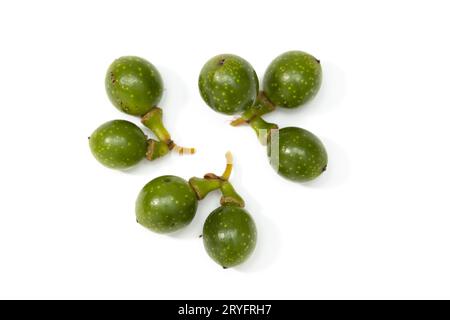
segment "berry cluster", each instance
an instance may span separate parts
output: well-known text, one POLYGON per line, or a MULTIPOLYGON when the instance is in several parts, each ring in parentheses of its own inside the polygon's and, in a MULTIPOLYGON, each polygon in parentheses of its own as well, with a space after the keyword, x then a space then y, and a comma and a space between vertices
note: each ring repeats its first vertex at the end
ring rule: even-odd
POLYGON ((141 191, 136 202, 136 215, 138 223, 157 233, 168 233, 181 229, 190 223, 194 217, 197 210, 198 201, 204 199, 211 191, 218 190, 222 193, 219 207, 212 212, 205 221, 202 235, 205 249, 212 259, 225 268, 237 265, 245 261, 251 254, 255 248, 257 235, 255 223, 249 213, 244 209, 245 203, 228 180, 232 170, 232 154, 227 152, 227 165, 224 173, 220 176, 211 173, 205 174, 203 178, 193 177, 188 181, 176 176, 161 176, 150 181, 141 191))
MULTIPOLYGON (((312 99, 320 88, 322 76, 320 61, 305 52, 291 51, 279 56, 270 64, 265 73, 261 90, 256 72, 247 61, 235 55, 224 54, 213 57, 202 68, 198 83, 202 99, 215 111, 229 115, 240 114, 231 124, 237 126, 246 123, 253 128, 262 144, 267 146, 267 153, 271 164, 280 175, 294 181, 304 182, 316 178, 327 168, 327 153, 321 141, 309 131, 295 127, 278 128, 276 124, 266 122, 262 116, 279 108, 297 108, 312 99)), ((136 201, 136 219, 139 224, 157 233, 170 233, 187 226, 193 219, 197 211, 198 201, 203 199, 211 192, 217 190, 222 194, 219 207, 209 214, 204 224, 202 237, 205 249, 211 258, 225 268, 236 266, 246 260, 255 249, 257 235, 256 226, 250 214, 244 209, 245 203, 229 180, 233 166, 232 155, 228 151, 226 168, 222 175, 207 173, 202 178, 192 177, 187 181, 177 176, 167 175, 155 178, 143 187, 136 201)), ((107 72, 105 82, 107 94, 115 107, 126 114, 140 117, 142 124, 153 132, 156 139, 148 138, 142 130, 132 122, 121 120, 114 120, 103 124, 92 133, 89 143, 92 153, 101 164, 114 169, 125 169, 134 166, 144 158, 155 160, 174 150, 180 154, 193 154, 195 149, 177 146, 164 126, 162 118, 162 109, 158 107, 163 91, 163 81, 157 69, 149 62, 140 57, 120 57, 111 64, 107 72)))
POLYGON ((108 167, 118 169, 126 169, 132 167, 145 158, 151 161, 168 154, 171 149, 181 154, 193 154, 195 149, 181 147, 174 143, 162 120, 162 109, 158 107, 163 91, 163 81, 158 71, 150 62, 138 57, 125 56, 116 60, 110 65, 105 78, 106 91, 111 101, 116 108, 127 114, 140 117, 142 123, 154 133, 157 139, 148 139, 141 129, 129 121, 121 120, 115 120, 105 123, 95 130, 90 137, 90 146, 93 154, 99 162, 108 167))
POLYGON ((319 176, 327 167, 327 153, 321 141, 312 133, 302 128, 290 127, 279 129, 276 124, 266 122, 261 116, 274 111, 278 107, 290 109, 298 108, 313 98, 321 87, 322 73, 320 61, 309 54, 299 51, 291 51, 283 54, 274 59, 266 70, 263 81, 263 89, 259 91, 259 81, 256 73, 250 63, 238 56, 229 54, 218 55, 206 62, 201 71, 198 83, 200 94, 209 107, 218 112, 229 115, 241 113, 240 117, 231 122, 234 127, 247 122, 256 132, 261 142, 267 146, 267 152, 271 165, 282 176, 291 180, 301 182, 311 180, 319 176))

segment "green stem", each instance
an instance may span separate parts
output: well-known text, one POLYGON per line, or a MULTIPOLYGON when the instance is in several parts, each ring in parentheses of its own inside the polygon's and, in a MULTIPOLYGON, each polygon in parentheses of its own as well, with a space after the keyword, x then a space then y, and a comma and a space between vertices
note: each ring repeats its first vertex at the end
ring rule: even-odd
POLYGON ((269 100, 264 92, 260 91, 257 97, 255 104, 244 112, 240 117, 231 122, 231 126, 237 126, 241 124, 250 122, 254 117, 258 117, 271 112, 275 110, 276 106, 269 100))
POLYGON ((205 178, 191 177, 193 178, 189 179, 189 184, 196 194, 198 199, 201 200, 205 198, 209 193, 213 191, 221 188, 222 181, 219 179, 211 179, 205 178))
POLYGON ((169 145, 171 142, 171 136, 167 130, 164 126, 162 118, 163 113, 161 109, 157 107, 153 107, 149 112, 142 117, 142 123, 154 133, 159 140, 169 145))
POLYGON ((220 189, 222 193, 222 196, 220 201, 221 205, 225 205, 243 207, 245 206, 245 203, 243 199, 235 190, 231 183, 227 181, 223 181, 222 185, 221 185, 220 189))
POLYGON ((250 125, 254 130, 260 142, 264 145, 266 145, 271 130, 275 130, 278 129, 278 125, 277 125, 273 123, 266 122, 261 116, 255 116, 249 123, 250 125))
POLYGON ((148 142, 148 147, 146 155, 146 158, 151 161, 164 156, 169 153, 170 150, 167 144, 163 142, 154 140, 155 139, 149 139, 148 142))
POLYGON ((142 117, 141 122, 155 134, 158 139, 162 142, 166 144, 169 150, 173 150, 181 155, 186 154, 195 154, 195 148, 188 148, 180 146, 174 143, 171 139, 170 133, 168 131, 165 127, 163 123, 163 113, 162 109, 157 107, 153 107, 149 112, 142 117))
POLYGON ((229 178, 231 174, 233 167, 233 157, 230 151, 229 150, 226 154, 226 158, 227 162, 226 167, 221 177, 222 179, 227 181, 229 178))
POLYGON ((204 178, 193 177, 189 180, 189 184, 196 194, 197 198, 200 200, 204 199, 209 193, 220 188, 222 195, 220 202, 222 206, 233 206, 244 207, 245 203, 241 196, 238 194, 232 185, 228 180, 231 174, 233 166, 233 160, 231 152, 227 152, 226 157, 227 161, 227 165, 222 177, 212 173, 205 174, 204 178))

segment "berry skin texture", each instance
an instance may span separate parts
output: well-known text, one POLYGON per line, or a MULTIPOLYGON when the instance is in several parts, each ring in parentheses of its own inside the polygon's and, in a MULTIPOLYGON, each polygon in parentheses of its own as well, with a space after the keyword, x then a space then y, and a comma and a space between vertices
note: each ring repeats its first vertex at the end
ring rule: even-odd
POLYGON ((263 89, 267 97, 277 106, 288 108, 296 108, 304 104, 313 98, 317 93, 320 87, 322 79, 322 72, 320 62, 314 57, 304 52, 298 51, 290 51, 280 55, 271 62, 265 73, 263 81, 263 89))
POLYGON ((235 114, 244 111, 255 103, 259 88, 259 81, 253 67, 245 60, 239 56, 228 54, 223 54, 211 58, 203 67, 200 73, 198 84, 201 95, 204 101, 214 110, 221 113, 229 115, 235 114))
POLYGON ((195 193, 186 180, 176 176, 165 175, 154 179, 144 186, 139 195, 136 202, 136 217, 139 224, 157 233, 169 233, 180 229, 189 224, 194 217, 197 209, 198 201, 195 193))
POLYGON ((326 168, 328 159, 326 150, 321 141, 315 135, 308 131, 297 127, 286 127, 278 131, 278 149, 276 145, 277 134, 273 133, 271 134, 267 149, 270 162, 273 168, 282 176, 288 179, 299 182, 303 182, 311 180, 319 176, 326 168), (277 148, 279 152, 277 156, 277 148))
POLYGON ((116 169, 125 169, 134 166, 145 157, 147 150, 147 138, 140 128, 128 121, 122 120, 113 120, 102 125, 94 131, 90 137, 89 141, 91 152, 99 162, 108 167, 116 169))
POLYGON ((255 224, 252 218, 245 209, 235 206, 224 205, 214 210, 207 218, 203 228, 203 240, 205 248, 210 257, 220 265, 226 268, 235 266, 244 262, 252 253, 256 245, 257 236, 257 232, 255 224))
POLYGON ((147 113, 150 109, 158 104, 162 96, 163 90, 163 81, 157 69, 149 62, 139 57, 125 56, 116 60, 110 65, 105 78, 105 85, 108 96, 115 107, 126 114, 137 116, 142 116, 147 113))

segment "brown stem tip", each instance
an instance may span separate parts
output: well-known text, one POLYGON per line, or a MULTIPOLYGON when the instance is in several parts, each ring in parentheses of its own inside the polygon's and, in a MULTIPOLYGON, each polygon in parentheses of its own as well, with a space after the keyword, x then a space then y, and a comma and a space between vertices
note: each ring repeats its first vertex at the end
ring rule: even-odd
POLYGON ((180 155, 191 155, 195 153, 195 148, 188 148, 179 146, 175 144, 173 148, 173 150, 179 154, 180 155))

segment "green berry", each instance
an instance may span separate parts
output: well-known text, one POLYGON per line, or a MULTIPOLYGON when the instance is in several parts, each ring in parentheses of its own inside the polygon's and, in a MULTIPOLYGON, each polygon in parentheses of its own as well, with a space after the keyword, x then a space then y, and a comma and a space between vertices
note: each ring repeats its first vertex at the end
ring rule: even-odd
POLYGON ((122 120, 113 120, 102 125, 93 132, 89 140, 90 147, 93 154, 99 162, 108 167, 118 169, 125 169, 134 166, 145 157, 147 150, 147 138, 140 128, 128 121, 122 120))
POLYGON ((295 108, 304 104, 315 96, 321 86, 322 74, 320 62, 314 57, 304 52, 298 51, 291 51, 280 55, 271 62, 265 73, 263 81, 263 89, 269 100, 277 106, 288 108, 295 108))
POLYGON ((252 66, 245 60, 239 56, 228 54, 221 54, 210 59, 203 67, 200 74, 198 83, 200 92, 203 99, 213 110, 229 115, 244 111, 255 103, 259 88, 259 82, 256 74, 252 66))
POLYGON ((150 109, 158 104, 162 96, 163 88, 163 81, 157 69, 149 62, 139 57, 125 56, 116 60, 110 65, 105 78, 105 84, 107 93, 114 106, 124 113, 137 116, 142 116, 147 113, 150 109))
POLYGON ((268 145, 268 153, 271 164, 280 175, 291 180, 302 182, 314 179, 320 175, 326 169, 327 163, 327 153, 321 141, 315 135, 308 131, 297 127, 287 127, 271 133, 268 145))
POLYGON ((156 178, 149 182, 141 191, 136 202, 136 215, 138 223, 151 230, 158 233, 169 233, 180 229, 189 224, 194 217, 197 209, 198 201, 195 193, 190 186, 187 181, 179 177, 167 175, 156 178))
POLYGON ((246 210, 242 208, 234 206, 221 206, 213 211, 207 218, 203 228, 203 240, 205 248, 210 257, 220 265, 224 267, 232 267, 242 263, 249 257, 255 248, 257 237, 257 233, 255 224, 252 218, 246 210))

